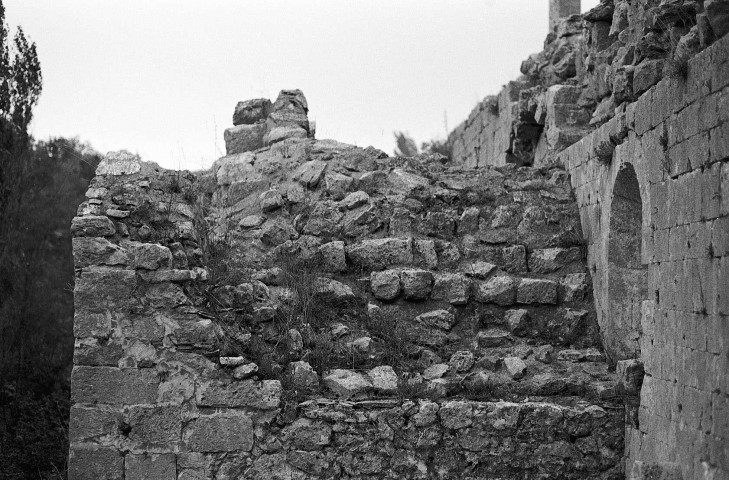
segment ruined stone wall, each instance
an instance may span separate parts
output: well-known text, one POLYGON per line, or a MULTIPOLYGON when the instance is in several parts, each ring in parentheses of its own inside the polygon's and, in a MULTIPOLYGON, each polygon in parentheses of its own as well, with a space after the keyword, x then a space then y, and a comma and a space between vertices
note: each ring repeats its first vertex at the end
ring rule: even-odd
MULTIPOLYGON (((624 380, 610 370, 601 348, 576 204, 563 169, 487 168, 477 171, 444 165, 441 157, 391 158, 378 150, 307 138, 295 129, 292 136, 267 146, 222 157, 209 172, 170 172, 125 153, 109 154, 102 162, 72 225, 76 271, 76 352, 72 380, 69 479, 171 479, 474 478, 616 479, 623 478, 624 380)), ((260 125, 267 114, 257 100, 236 112, 260 125)), ((236 130, 227 135, 229 149, 238 148, 236 130)), ((305 102, 294 98, 293 109, 305 102)))
POLYGON ((638 420, 626 433, 630 467, 636 461, 636 478, 651 468, 682 474, 682 479, 729 478, 729 305, 729 114, 729 38, 725 37, 689 61, 685 78, 665 79, 647 91, 637 101, 597 131, 564 151, 559 157, 569 171, 581 214, 583 230, 589 245, 589 263, 593 278, 596 304, 607 353, 617 359, 641 358, 645 371, 638 420))
POLYGON ((621 112, 664 76, 683 76, 688 59, 725 34, 729 27, 725 12, 727 5, 721 0, 694 1, 686 0, 602 0, 598 6, 583 15, 571 15, 580 7, 570 0, 556 0, 550 3, 550 22, 558 18, 558 22, 552 23, 542 51, 532 55, 522 63, 520 78, 506 85, 497 96, 488 97, 476 106, 467 119, 449 135, 452 162, 469 166, 500 165, 507 163, 542 165, 553 164, 558 153, 621 112))

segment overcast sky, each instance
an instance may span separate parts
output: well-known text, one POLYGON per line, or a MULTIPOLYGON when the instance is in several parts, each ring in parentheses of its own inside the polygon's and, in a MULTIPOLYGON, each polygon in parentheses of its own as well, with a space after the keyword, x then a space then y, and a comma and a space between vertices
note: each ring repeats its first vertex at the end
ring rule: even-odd
MULTIPOLYGON (((541 49, 547 30, 548 0, 215 0, 5 0, 6 18, 13 29, 19 23, 37 45, 44 79, 43 92, 31 128, 37 139, 52 136, 79 136, 101 152, 125 148, 168 168, 204 169, 224 153, 223 130, 231 126, 233 109, 237 101, 259 97, 275 99, 280 89, 298 88, 304 91, 310 107, 309 118, 317 122, 317 138, 332 138, 361 146, 373 145, 391 154, 394 148, 393 130, 405 130, 419 143, 444 135, 460 123, 484 96, 497 93, 501 85, 518 76, 521 60, 541 49)), ((582 0, 584 12, 599 0, 582 0)))

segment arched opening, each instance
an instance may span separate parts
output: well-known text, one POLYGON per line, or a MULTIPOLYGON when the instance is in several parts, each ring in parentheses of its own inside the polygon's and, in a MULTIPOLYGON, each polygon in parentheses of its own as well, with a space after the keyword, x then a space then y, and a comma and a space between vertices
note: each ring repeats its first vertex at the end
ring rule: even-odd
POLYGON ((638 357, 640 352, 639 347, 639 337, 641 326, 641 304, 647 297, 647 268, 641 261, 642 221, 642 201, 637 177, 632 164, 623 164, 618 172, 611 197, 608 242, 607 302, 608 316, 611 331, 606 332, 606 350, 613 361, 638 357))

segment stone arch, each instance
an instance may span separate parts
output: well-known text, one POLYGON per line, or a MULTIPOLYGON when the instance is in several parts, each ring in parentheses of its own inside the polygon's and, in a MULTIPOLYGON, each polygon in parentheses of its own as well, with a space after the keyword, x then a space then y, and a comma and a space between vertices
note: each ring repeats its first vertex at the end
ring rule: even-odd
POLYGON ((607 315, 613 332, 606 332, 611 340, 605 347, 613 361, 638 357, 640 353, 639 342, 642 303, 648 297, 647 278, 647 266, 642 263, 641 257, 643 204, 638 180, 633 164, 625 163, 619 166, 610 200, 609 223, 607 253, 607 315))

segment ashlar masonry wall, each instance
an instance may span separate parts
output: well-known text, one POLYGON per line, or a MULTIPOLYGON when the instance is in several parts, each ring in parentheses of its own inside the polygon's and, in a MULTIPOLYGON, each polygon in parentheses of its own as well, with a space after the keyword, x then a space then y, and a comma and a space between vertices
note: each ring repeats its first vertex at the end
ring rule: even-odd
POLYGON ((614 360, 638 358, 644 362, 645 376, 637 421, 626 428, 629 478, 647 478, 650 469, 674 476, 661 478, 707 479, 729 478, 729 44, 725 37, 689 61, 686 78, 664 79, 603 127, 564 151, 559 157, 569 171, 579 205, 584 233, 589 245, 588 261, 593 277, 596 306, 607 352, 614 360))

